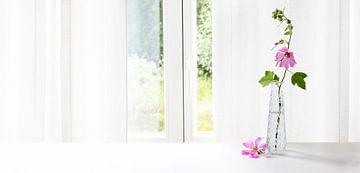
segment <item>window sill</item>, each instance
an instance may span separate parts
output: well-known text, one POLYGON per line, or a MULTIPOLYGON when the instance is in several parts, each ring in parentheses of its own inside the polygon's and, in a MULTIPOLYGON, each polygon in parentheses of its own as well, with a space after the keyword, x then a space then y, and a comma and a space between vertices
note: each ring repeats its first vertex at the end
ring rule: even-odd
POLYGON ((266 158, 262 158, 255 160, 241 155, 242 144, 221 144, 217 143, 197 144, 162 143, 146 144, 113 143, 93 144, 67 143, 32 143, 30 144, 0 144, 0 172, 35 172, 39 173, 46 172, 100 172, 104 173, 111 172, 154 172, 158 173, 179 172, 196 173, 223 172, 232 173, 239 172, 260 173, 267 172, 286 173, 290 172, 294 173, 301 172, 313 173, 322 172, 333 173, 337 172, 350 173, 360 171, 360 143, 348 144, 323 143, 299 144, 289 144, 287 153, 276 155, 266 158))

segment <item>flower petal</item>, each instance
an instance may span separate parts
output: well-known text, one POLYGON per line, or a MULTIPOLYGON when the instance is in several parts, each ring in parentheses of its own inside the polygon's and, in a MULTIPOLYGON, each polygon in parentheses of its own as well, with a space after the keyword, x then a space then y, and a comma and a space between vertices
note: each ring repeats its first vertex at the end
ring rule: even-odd
POLYGON ((286 53, 281 52, 277 52, 276 56, 275 57, 275 61, 281 61, 283 58, 285 54, 286 53))
POLYGON ((289 68, 289 63, 288 58, 286 58, 282 60, 280 64, 280 67, 284 67, 286 70, 289 68))
POLYGON ((290 59, 290 63, 289 61, 290 67, 294 67, 296 63, 297 62, 293 59, 290 59))
POLYGON ((284 48, 282 48, 278 50, 285 53, 286 52, 288 52, 288 48, 286 47, 282 47, 284 48))
POLYGON ((296 60, 295 62, 294 56, 292 52, 290 52, 289 63, 291 67, 294 67, 296 63, 296 60))
POLYGON ((263 144, 259 146, 258 149, 264 152, 266 151, 267 145, 268 144, 263 144))
POLYGON ((254 144, 253 141, 249 140, 251 141, 245 142, 242 144, 247 148, 251 149, 254 148, 254 144))
POLYGON ((245 155, 250 155, 254 152, 251 150, 242 150, 242 153, 240 154, 245 155))
POLYGON ((253 152, 255 153, 250 154, 250 158, 259 158, 260 156, 257 152, 253 152))
POLYGON ((259 137, 255 139, 255 147, 258 147, 262 139, 263 138, 259 137))

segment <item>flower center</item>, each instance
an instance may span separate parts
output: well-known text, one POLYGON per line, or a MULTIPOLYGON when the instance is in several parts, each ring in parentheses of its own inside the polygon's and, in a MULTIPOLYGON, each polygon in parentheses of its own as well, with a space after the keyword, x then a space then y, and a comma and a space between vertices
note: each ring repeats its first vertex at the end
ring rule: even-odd
POLYGON ((257 152, 258 150, 257 146, 256 148, 255 146, 252 150, 253 152, 257 152))
POLYGON ((288 52, 286 52, 284 56, 284 58, 289 58, 290 57, 290 53, 288 52))

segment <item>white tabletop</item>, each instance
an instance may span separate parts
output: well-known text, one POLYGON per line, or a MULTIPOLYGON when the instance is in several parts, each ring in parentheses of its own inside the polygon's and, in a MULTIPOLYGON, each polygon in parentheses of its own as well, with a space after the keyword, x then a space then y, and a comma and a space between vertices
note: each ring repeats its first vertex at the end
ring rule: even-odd
POLYGON ((64 143, 62 144, 0 144, 0 172, 24 172, 48 173, 95 172, 99 173, 116 172, 177 173, 210 173, 214 172, 223 173, 272 173, 270 172, 279 173, 320 173, 360 173, 360 144, 326 144, 322 143, 314 144, 288 144, 288 151, 283 154, 277 155, 272 155, 265 158, 257 159, 251 159, 241 155, 242 146, 239 144, 223 144, 211 143, 177 144, 162 143, 160 144, 133 144, 135 143, 121 144, 114 143, 108 144, 76 144, 64 143))

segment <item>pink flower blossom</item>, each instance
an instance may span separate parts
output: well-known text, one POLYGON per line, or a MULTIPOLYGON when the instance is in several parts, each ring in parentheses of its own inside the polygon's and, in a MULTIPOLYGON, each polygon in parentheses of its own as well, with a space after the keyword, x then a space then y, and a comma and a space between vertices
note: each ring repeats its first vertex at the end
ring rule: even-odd
POLYGON ((296 61, 295 61, 293 52, 290 52, 287 47, 283 47, 282 49, 279 49, 275 57, 275 61, 280 62, 280 67, 284 67, 286 70, 290 67, 294 67, 294 66, 296 63, 296 61))
POLYGON ((264 142, 264 144, 260 144, 262 139, 261 137, 257 137, 254 142, 251 140, 247 142, 244 142, 243 145, 249 149, 242 150, 242 155, 249 156, 251 158, 258 158, 263 154, 265 153, 267 146, 264 142))

